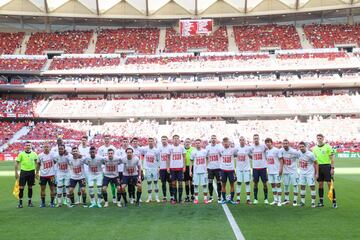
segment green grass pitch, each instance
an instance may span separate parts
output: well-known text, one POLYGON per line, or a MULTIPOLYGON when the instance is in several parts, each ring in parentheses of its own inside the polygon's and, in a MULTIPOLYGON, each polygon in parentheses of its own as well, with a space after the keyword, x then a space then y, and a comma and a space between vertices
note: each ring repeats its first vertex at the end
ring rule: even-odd
MULTIPOLYGON (((55 209, 38 209, 40 199, 38 184, 34 189, 34 203, 36 207, 31 209, 25 206, 22 210, 16 208, 17 201, 12 194, 14 177, 1 176, 1 172, 13 170, 13 162, 1 162, 0 167, 0 239, 7 239, 107 239, 197 239, 236 239, 222 207, 216 203, 206 205, 200 204, 196 206, 192 204, 185 204, 173 206, 169 204, 157 203, 143 204, 139 207, 131 206, 119 209, 111 204, 108 209, 84 209, 80 207, 55 209)), ((234 206, 229 206, 230 210, 246 239, 360 239, 360 196, 359 192, 360 174, 348 174, 340 173, 335 175, 335 183, 339 209, 331 209, 329 199, 325 201, 327 207, 320 209, 310 209, 309 204, 310 200, 307 196, 307 207, 303 208, 289 206, 285 207, 277 207, 267 206, 263 204, 261 185, 259 190, 259 206, 249 206, 242 204, 234 206)), ((345 168, 360 168, 360 159, 346 160, 342 159, 337 161, 335 171, 345 168)), ((143 185, 143 200, 147 196, 145 183, 143 185)), ((27 192, 26 190, 24 200, 26 201, 27 192)))

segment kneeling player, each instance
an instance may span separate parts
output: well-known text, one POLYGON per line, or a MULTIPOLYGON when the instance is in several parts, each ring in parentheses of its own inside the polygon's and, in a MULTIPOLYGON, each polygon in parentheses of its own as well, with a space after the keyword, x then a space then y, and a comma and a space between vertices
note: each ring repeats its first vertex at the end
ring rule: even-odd
POLYGON ((279 155, 279 149, 273 146, 273 142, 271 138, 267 138, 266 137, 265 142, 267 149, 265 153, 265 157, 267 162, 267 166, 269 182, 271 184, 274 201, 269 205, 276 205, 280 207, 281 205, 281 197, 282 193, 281 188, 281 178, 279 175, 279 168, 280 164, 279 155))
POLYGON ((299 158, 300 174, 300 185, 301 189, 300 193, 301 197, 301 201, 300 206, 304 206, 305 202, 306 184, 310 187, 311 191, 311 207, 316 207, 315 202, 316 197, 315 184, 315 179, 318 175, 317 171, 318 167, 317 166, 317 162, 313 153, 312 152, 307 150, 304 142, 300 142, 299 144, 300 152, 299 158))
POLYGON ((82 201, 83 207, 87 207, 86 202, 86 183, 84 165, 85 161, 81 158, 79 153, 78 151, 78 147, 73 147, 72 150, 72 157, 70 157, 69 165, 70 167, 70 192, 69 190, 70 195, 71 205, 69 206, 73 207, 75 203, 74 194, 74 190, 77 184, 79 184, 82 197, 82 201))
POLYGON ((202 140, 198 139, 195 141, 196 147, 196 149, 192 151, 190 158, 191 159, 190 168, 190 174, 193 178, 194 191, 195 195, 194 204, 198 204, 198 199, 199 185, 202 185, 203 189, 204 199, 204 203, 208 205, 208 201, 207 197, 208 191, 207 187, 208 183, 207 174, 207 164, 206 160, 207 152, 206 150, 201 148, 201 141, 202 140), (192 168, 193 170, 195 172, 192 172, 192 168))
POLYGON ((220 166, 221 170, 222 192, 221 190, 222 198, 222 204, 226 204, 226 184, 229 179, 230 185, 230 192, 231 196, 229 202, 232 204, 236 204, 236 202, 234 202, 234 183, 236 180, 234 163, 235 149, 230 147, 230 142, 229 140, 226 136, 223 140, 223 147, 220 153, 221 159, 220 166))
POLYGON ((133 149, 131 148, 127 148, 126 150, 126 154, 127 156, 123 159, 121 160, 124 165, 123 178, 123 180, 121 184, 122 195, 124 199, 124 203, 126 207, 126 203, 127 204, 125 188, 131 184, 135 186, 136 185, 137 186, 136 199, 136 205, 139 206, 140 204, 140 200, 142 191, 141 180, 141 163, 139 158, 133 154, 133 149))
POLYGON ((91 202, 90 208, 97 207, 101 208, 102 194, 102 181, 103 177, 102 168, 102 164, 104 160, 104 158, 100 156, 96 156, 96 151, 95 147, 91 147, 89 153, 90 151, 90 156, 86 157, 85 160, 85 164, 87 164, 89 170, 88 173, 88 185, 91 202), (96 203, 95 198, 94 187, 94 186, 96 182, 97 190, 97 201, 96 203))
POLYGON ((43 208, 46 206, 45 203, 45 197, 46 185, 48 184, 50 188, 50 196, 51 198, 50 207, 53 208, 55 207, 54 203, 55 193, 55 162, 50 151, 50 146, 47 142, 44 145, 44 152, 42 153, 38 156, 36 172, 36 176, 38 179, 39 173, 39 169, 40 171, 40 175, 41 197, 41 203, 40 207, 43 208))
POLYGON ((245 138, 241 136, 239 140, 240 144, 240 146, 239 146, 235 149, 237 157, 236 165, 237 181, 237 189, 236 187, 237 195, 237 203, 239 204, 240 202, 241 184, 245 182, 246 196, 246 201, 249 206, 251 204, 250 197, 250 182, 251 178, 250 167, 250 160, 249 156, 250 152, 250 147, 245 145, 245 138))
POLYGON ((122 162, 118 159, 114 159, 114 151, 111 147, 109 150, 108 148, 108 154, 103 163, 105 165, 103 181, 102 186, 102 190, 104 201, 105 201, 104 206, 106 209, 109 205, 108 204, 108 195, 107 190, 109 183, 115 185, 117 189, 117 205, 118 207, 122 207, 121 202, 121 189, 118 171, 118 165, 122 162))

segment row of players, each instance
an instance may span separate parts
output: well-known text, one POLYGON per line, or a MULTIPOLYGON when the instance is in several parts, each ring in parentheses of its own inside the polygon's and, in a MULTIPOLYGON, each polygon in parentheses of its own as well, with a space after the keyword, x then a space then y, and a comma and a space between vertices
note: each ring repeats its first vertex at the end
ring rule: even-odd
MULTIPOLYGON (((322 183, 324 181, 330 182, 333 168, 329 171, 320 169, 315 155, 307 149, 304 142, 299 142, 299 151, 289 146, 289 141, 284 139, 282 149, 275 148, 270 138, 265 138, 265 145, 260 143, 259 137, 256 133, 253 137, 253 145, 247 146, 245 138, 240 137, 238 146, 232 147, 228 138, 224 138, 221 145, 217 143, 217 138, 213 134, 209 145, 203 148, 201 139, 195 140, 195 147, 189 152, 190 166, 186 168, 187 151, 180 143, 179 135, 173 135, 173 145, 168 144, 168 140, 166 136, 161 137, 161 145, 157 148, 153 138, 148 138, 148 146, 139 147, 136 138, 132 140, 133 146, 129 145, 128 140, 124 138, 122 147, 118 150, 110 144, 110 139, 105 136, 105 144, 98 149, 87 146, 87 139, 83 138, 81 146, 70 149, 60 142, 57 147, 51 150, 48 143, 44 143, 44 152, 37 156, 31 149, 31 143, 27 142, 25 151, 19 154, 16 166, 16 177, 20 179, 19 207, 22 207, 23 189, 26 183, 30 186, 34 185, 34 176, 38 177, 40 172, 41 198, 41 207, 45 207, 45 187, 49 183, 51 195, 51 201, 50 206, 54 208, 55 188, 57 188, 57 198, 58 206, 62 207, 62 200, 67 200, 68 206, 74 206, 74 189, 78 183, 81 192, 83 205, 86 206, 86 181, 88 185, 91 202, 90 207, 102 207, 101 202, 105 201, 104 207, 108 207, 108 197, 107 190, 109 183, 117 189, 116 200, 118 206, 122 207, 121 198, 123 198, 123 205, 127 205, 127 195, 125 190, 127 186, 131 202, 135 197, 135 189, 130 188, 137 186, 136 199, 136 204, 139 205, 142 190, 143 168, 148 186, 148 203, 152 200, 152 188, 154 187, 156 201, 160 202, 158 194, 159 190, 158 183, 159 175, 162 183, 163 201, 166 202, 167 190, 166 186, 168 182, 172 204, 181 203, 182 199, 184 174, 191 176, 195 195, 193 202, 198 205, 199 186, 202 186, 205 204, 212 201, 213 191, 213 179, 217 181, 218 202, 224 204, 228 202, 234 204, 240 203, 241 184, 245 184, 247 204, 251 204, 250 197, 251 165, 254 184, 254 204, 258 204, 258 183, 261 178, 263 185, 265 204, 269 204, 268 196, 267 180, 271 184, 274 201, 270 204, 280 206, 290 203, 289 194, 291 185, 293 185, 293 206, 298 206, 298 184, 301 188, 300 193, 301 197, 300 206, 305 206, 305 189, 307 184, 311 190, 311 206, 315 207, 316 192, 315 187, 315 179, 322 183), (19 177, 17 172, 19 163, 25 162, 31 152, 37 164, 36 173, 22 169, 19 177), (230 198, 226 198, 226 183, 230 181, 230 198), (282 181, 284 185, 284 201, 282 201, 282 181), (97 202, 95 198, 95 186, 97 186, 97 202), (237 200, 235 202, 235 181, 236 185, 237 200), (208 199, 208 189, 211 193, 208 199)), ((321 157, 318 153, 333 156, 330 146, 321 143, 313 151, 321 157)), ((323 206, 323 188, 321 195, 319 190, 320 201, 318 206, 323 206)), ((32 206, 30 195, 28 204, 32 206)), ((336 199, 332 204, 336 208, 336 199)))

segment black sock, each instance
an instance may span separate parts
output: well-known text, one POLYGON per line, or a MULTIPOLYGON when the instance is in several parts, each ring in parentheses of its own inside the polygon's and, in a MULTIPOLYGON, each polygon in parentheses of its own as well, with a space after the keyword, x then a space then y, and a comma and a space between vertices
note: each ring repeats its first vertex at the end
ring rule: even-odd
POLYGON ((141 191, 137 191, 136 194, 136 202, 140 203, 139 202, 140 198, 141 198, 141 194, 142 192, 141 191))
POLYGON ((74 195, 73 192, 70 196, 71 204, 74 204, 75 200, 74 202, 74 195))
POLYGON ((162 182, 162 189, 163 197, 166 197, 166 182, 162 182))
POLYGON ((125 191, 121 194, 124 200, 124 203, 127 203, 127 199, 126 192, 125 191))
POLYGON ((177 188, 175 187, 174 186, 173 191, 174 200, 177 201, 177 188))
POLYGON ((173 192, 173 188, 171 183, 169 183, 169 187, 170 195, 171 197, 175 196, 173 195, 174 193, 173 192))
POLYGON ((319 188, 318 193, 319 191, 318 195, 319 193, 319 197, 320 203, 323 203, 324 189, 323 188, 319 188))
POLYGON ((22 199, 23 197, 24 189, 19 189, 19 199, 22 199))
POLYGON ((264 195, 265 199, 268 199, 268 188, 264 188, 263 191, 264 191, 264 195))
POLYGON ((45 197, 41 197, 41 203, 44 204, 45 204, 45 197))
POLYGON ((335 189, 333 189, 333 203, 336 203, 336 198, 335 189))
POLYGON ((229 193, 231 194, 231 201, 233 201, 234 197, 234 192, 229 193))
POLYGON ((118 190, 117 192, 117 201, 120 202, 121 200, 121 194, 118 190))
POLYGON ((28 198, 31 199, 33 194, 33 189, 32 188, 28 188, 28 198))
POLYGON ((54 204, 54 198, 56 197, 52 196, 51 199, 51 204, 54 204))
POLYGON ((212 181, 210 180, 211 181, 208 185, 210 198, 211 197, 212 199, 213 193, 213 185, 212 181))
POLYGON ((188 184, 185 185, 186 197, 190 196, 189 195, 190 189, 188 184))
POLYGON ((86 203, 86 194, 83 194, 82 197, 82 201, 85 206, 86 203))
POLYGON ((254 199, 257 200, 258 198, 258 188, 255 188, 254 186, 254 199))
POLYGON ((178 187, 178 191, 179 197, 178 202, 181 202, 182 199, 183 187, 181 186, 178 187))
POLYGON ((103 194, 104 201, 107 202, 108 200, 108 195, 106 191, 104 191, 103 194))
POLYGON ((191 196, 194 196, 194 186, 195 185, 191 184, 190 189, 191 196))
POLYGON ((221 188, 221 183, 219 182, 218 181, 217 186, 218 198, 220 198, 221 188))
POLYGON ((226 200, 226 192, 221 192, 222 197, 225 202, 226 200))

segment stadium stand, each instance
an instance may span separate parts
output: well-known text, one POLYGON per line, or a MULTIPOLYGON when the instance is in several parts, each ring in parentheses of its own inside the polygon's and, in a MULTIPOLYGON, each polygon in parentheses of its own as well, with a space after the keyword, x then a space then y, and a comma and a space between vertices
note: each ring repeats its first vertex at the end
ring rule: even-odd
POLYGON ((75 69, 79 69, 98 68, 105 69, 120 65, 120 58, 118 57, 104 57, 101 56, 97 57, 68 57, 54 58, 49 68, 49 70, 60 70, 75 69))
POLYGON ((14 54, 16 48, 20 46, 25 34, 24 32, 11 33, 1 32, 0 33, 0 55, 7 54, 14 54))
POLYGON ((45 64, 47 60, 45 57, 41 59, 23 58, 5 58, 1 57, 0 60, 0 70, 7 71, 23 71, 21 70, 30 71, 40 71, 43 67, 45 64))

